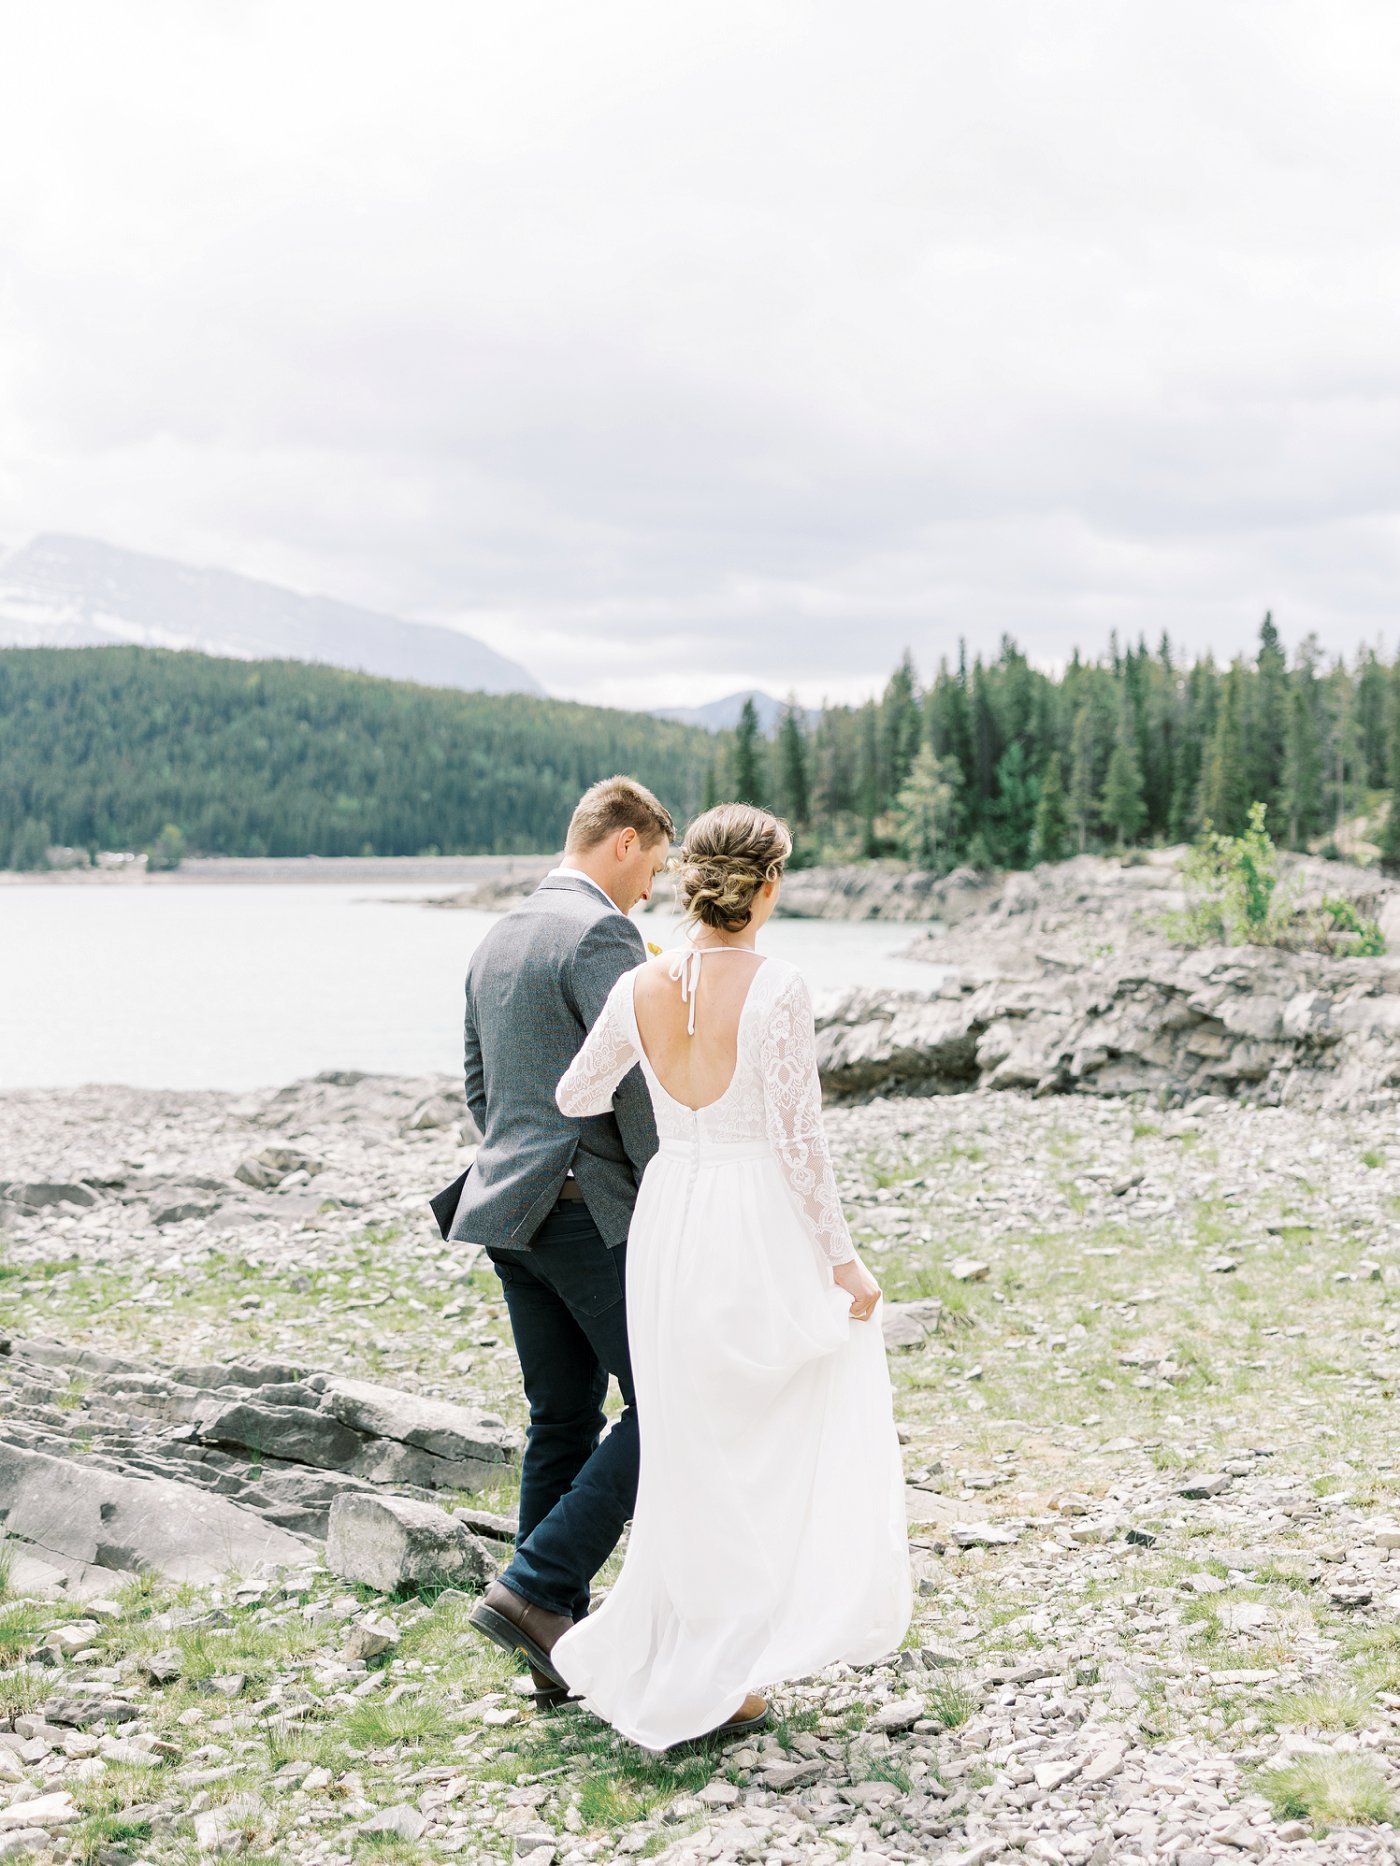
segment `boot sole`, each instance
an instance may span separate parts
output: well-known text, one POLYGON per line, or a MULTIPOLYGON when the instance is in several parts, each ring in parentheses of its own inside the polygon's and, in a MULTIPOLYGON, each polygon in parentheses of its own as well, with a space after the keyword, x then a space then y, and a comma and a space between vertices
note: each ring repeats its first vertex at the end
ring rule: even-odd
POLYGON ((567 1686, 552 1664, 549 1653, 514 1623, 488 1606, 480 1604, 470 1613, 469 1622, 486 1637, 503 1649, 522 1656, 529 1665, 555 1681, 559 1690, 567 1693, 567 1686))
POLYGON ((695 1737, 670 1746, 668 1753, 677 1753, 738 1736, 748 1735, 768 1727, 771 1722, 771 1707, 767 1707, 763 1712, 752 1718, 741 1720, 731 1720, 695 1737))

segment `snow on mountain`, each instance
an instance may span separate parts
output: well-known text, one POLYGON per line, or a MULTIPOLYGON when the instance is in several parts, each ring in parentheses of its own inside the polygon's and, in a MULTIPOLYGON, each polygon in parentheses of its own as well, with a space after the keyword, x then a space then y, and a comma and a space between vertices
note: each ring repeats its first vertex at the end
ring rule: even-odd
POLYGON ((526 669, 469 636, 450 629, 413 623, 325 598, 304 595, 223 570, 190 566, 75 536, 44 534, 0 559, 0 646, 63 647, 124 643, 195 651, 240 659, 276 658, 317 662, 426 685, 482 691, 543 694, 545 690, 526 669))

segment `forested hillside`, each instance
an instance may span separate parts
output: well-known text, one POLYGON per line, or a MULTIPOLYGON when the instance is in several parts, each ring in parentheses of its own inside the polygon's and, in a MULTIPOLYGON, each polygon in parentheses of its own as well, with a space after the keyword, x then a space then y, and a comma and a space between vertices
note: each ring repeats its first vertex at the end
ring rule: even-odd
POLYGON ((1400 664, 1368 648, 1349 661, 1325 658, 1314 636, 1288 656, 1272 619, 1265 617, 1256 652, 1222 667, 1209 654, 1188 663, 1164 640, 1073 661, 1055 675, 1034 667, 1008 637, 994 658, 943 660, 926 686, 907 656, 876 700, 810 714, 791 706, 768 737, 750 707, 736 731, 718 736, 652 717, 514 695, 454 694, 296 663, 231 661, 138 648, 0 651, 0 862, 32 866, 47 845, 148 848, 170 824, 190 851, 235 854, 499 852, 557 848, 577 793, 596 776, 626 769, 654 787, 681 820, 703 802, 736 795, 780 810, 797 828, 799 861, 896 854, 926 865, 1021 865, 1078 851, 1193 839, 1207 821, 1226 834, 1242 833, 1252 801, 1265 802, 1274 840, 1295 848, 1324 841, 1357 816, 1368 816, 1388 867, 1400 868, 1400 810, 1386 811, 1386 793, 1400 788, 1400 664))
POLYGON ((791 707, 770 743, 750 717, 724 747, 707 779, 707 794, 735 793, 780 809, 798 826, 808 853, 833 857, 893 854, 941 867, 959 860, 1017 866, 1078 851, 1191 839, 1208 820, 1221 833, 1241 834, 1253 800, 1265 802, 1274 840, 1298 848, 1335 833, 1351 818, 1367 813, 1381 838, 1386 866, 1400 866, 1400 809, 1385 815, 1385 790, 1400 790, 1400 659, 1388 662, 1369 647, 1348 662, 1325 659, 1316 637, 1305 638, 1289 660, 1271 617, 1264 618, 1256 653, 1221 667, 1209 654, 1188 664, 1164 638, 1154 652, 1143 642, 1087 662, 1076 656, 1058 676, 1036 669, 1008 637, 994 659, 944 660, 926 687, 907 656, 878 698, 861 707, 827 707, 813 727, 791 707))
POLYGON ((572 807, 587 784, 621 769, 643 779, 682 818, 696 806, 712 741, 699 730, 633 714, 523 696, 446 692, 299 663, 231 661, 191 653, 117 647, 0 651, 0 865, 35 866, 49 843, 92 848, 145 848, 173 825, 190 851, 242 855, 550 851, 560 846, 572 807))

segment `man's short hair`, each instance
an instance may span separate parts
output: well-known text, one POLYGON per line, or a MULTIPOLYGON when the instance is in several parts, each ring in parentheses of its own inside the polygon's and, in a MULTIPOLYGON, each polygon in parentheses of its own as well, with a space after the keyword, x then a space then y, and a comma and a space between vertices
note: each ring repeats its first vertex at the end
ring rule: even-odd
POLYGON ((620 775, 600 780, 586 791, 573 812, 565 845, 567 853, 584 853, 629 827, 635 829, 644 846, 663 839, 667 844, 674 840, 675 826, 669 813, 653 793, 634 779, 620 775))

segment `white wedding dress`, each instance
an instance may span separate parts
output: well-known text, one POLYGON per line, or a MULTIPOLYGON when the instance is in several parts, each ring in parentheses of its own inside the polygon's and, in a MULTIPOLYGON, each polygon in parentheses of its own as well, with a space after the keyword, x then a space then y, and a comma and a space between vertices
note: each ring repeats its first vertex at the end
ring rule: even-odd
MULTIPOLYGON (((696 1110, 670 1097, 651 1068, 639 1036, 633 1002, 634 972, 622 976, 556 1093, 560 1108, 572 1117, 605 1113, 625 1072, 640 1062, 653 1101, 661 1145, 642 1178, 629 1236, 626 1275, 630 1347, 641 1441, 640 1483, 623 1571, 600 1608, 564 1634, 552 1652, 556 1670, 596 1713, 638 1744, 655 1751, 704 1734, 734 1714, 746 1695, 838 1662, 868 1663, 896 1649, 910 1623, 911 1591, 902 1471, 879 1315, 855 1322, 830 1267, 853 1256, 823 1129, 811 1000, 801 973, 770 956, 757 966, 738 1020, 736 1071, 721 1097, 696 1110)), ((689 992, 692 1031, 701 961, 693 948, 672 972, 689 992)))

